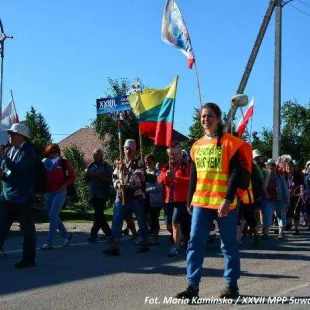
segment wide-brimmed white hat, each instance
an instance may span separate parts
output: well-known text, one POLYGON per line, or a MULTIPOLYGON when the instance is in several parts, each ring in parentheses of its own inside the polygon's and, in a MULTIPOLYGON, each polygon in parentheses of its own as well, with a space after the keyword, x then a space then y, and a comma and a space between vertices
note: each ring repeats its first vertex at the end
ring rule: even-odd
POLYGON ((254 160, 256 157, 258 157, 262 156, 259 150, 255 149, 252 151, 252 156, 254 160))
POLYGON ((6 131, 9 133, 16 133, 23 136, 27 138, 30 138, 30 132, 29 128, 26 124, 22 123, 14 123, 11 127, 11 128, 6 131))

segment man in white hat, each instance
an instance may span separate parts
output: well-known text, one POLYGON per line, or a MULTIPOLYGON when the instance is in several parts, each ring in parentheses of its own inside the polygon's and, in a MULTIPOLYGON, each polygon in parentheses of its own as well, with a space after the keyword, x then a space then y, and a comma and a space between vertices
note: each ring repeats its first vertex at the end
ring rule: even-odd
POLYGON ((128 213, 133 211, 135 214, 137 219, 142 240, 137 249, 138 254, 149 251, 148 242, 148 233, 149 231, 146 219, 146 215, 145 200, 146 196, 145 189, 145 176, 143 163, 135 157, 136 151, 136 142, 132 139, 127 139, 124 144, 124 149, 125 157, 123 165, 124 183, 121 178, 120 178, 114 182, 117 191, 117 195, 114 208, 112 226, 113 242, 107 249, 103 250, 104 255, 115 256, 120 255, 119 240, 121 237, 121 232, 123 221, 128 213), (125 205, 122 204, 122 195, 125 194, 125 205))
POLYGON ((11 226, 14 220, 19 219, 24 238, 23 247, 23 257, 21 261, 15 265, 15 268, 35 267, 36 245, 36 232, 32 214, 33 210, 32 199, 34 192, 35 179, 34 181, 35 172, 36 154, 32 145, 27 142, 27 139, 30 138, 30 132, 28 126, 23 123, 16 123, 7 131, 10 139, 10 145, 4 150, 0 145, 0 156, 2 160, 0 171, 0 177, 3 182, 2 190, 0 200, 0 248, 2 248, 11 226))

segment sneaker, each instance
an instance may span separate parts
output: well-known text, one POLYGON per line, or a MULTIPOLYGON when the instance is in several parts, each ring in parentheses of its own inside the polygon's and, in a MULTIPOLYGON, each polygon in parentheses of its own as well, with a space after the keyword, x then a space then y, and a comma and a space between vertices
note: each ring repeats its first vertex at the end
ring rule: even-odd
POLYGON ((265 234, 260 238, 263 240, 268 241, 269 240, 269 236, 265 234))
POLYGON ((199 299, 199 294, 198 296, 199 290, 194 288, 190 285, 185 291, 179 293, 174 297, 178 299, 189 300, 189 303, 192 304, 197 299, 199 299))
POLYGON ((50 241, 47 241, 39 248, 44 251, 46 250, 50 250, 53 249, 52 243, 50 241))
POLYGON ((139 244, 136 250, 136 253, 144 253, 149 251, 149 248, 147 243, 145 242, 141 242, 143 243, 139 244))
POLYGON ((15 268, 18 269, 28 268, 31 267, 35 267, 36 265, 34 261, 29 261, 29 262, 22 259, 21 261, 15 264, 15 268))
POLYGON ((97 241, 97 236, 90 235, 87 239, 87 242, 92 243, 96 243, 97 241))
POLYGON ((283 233, 279 233, 278 236, 279 241, 280 240, 284 239, 284 237, 283 233))
POLYGON ((238 286, 226 286, 226 288, 222 290, 219 296, 219 298, 235 299, 239 297, 239 290, 238 286))
POLYGON ((259 246, 260 242, 260 237, 258 235, 254 235, 252 245, 252 247, 256 247, 259 246))
POLYGON ((179 251, 176 247, 172 247, 168 253, 168 256, 174 258, 172 257, 176 257, 180 256, 180 252, 179 251))
POLYGON ((102 254, 109 256, 120 256, 120 252, 119 247, 115 246, 111 246, 101 252, 104 253, 102 254))
POLYGON ((299 235, 300 233, 298 229, 295 229, 294 233, 293 231, 293 235, 299 235))
POLYGON ((70 233, 68 233, 66 237, 65 237, 62 245, 65 247, 67 247, 69 245, 72 238, 72 234, 70 233))

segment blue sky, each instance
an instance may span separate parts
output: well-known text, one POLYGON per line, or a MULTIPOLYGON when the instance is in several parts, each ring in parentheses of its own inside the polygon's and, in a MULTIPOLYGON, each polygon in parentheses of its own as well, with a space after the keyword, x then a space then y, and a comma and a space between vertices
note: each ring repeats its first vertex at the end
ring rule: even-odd
MULTIPOLYGON (((4 87, 4 106, 8 103, 10 95, 9 89, 13 89, 17 110, 21 120, 32 105, 45 116, 56 142, 80 128, 89 124, 96 117, 95 104, 96 98, 102 97, 107 87, 107 77, 117 78, 124 77, 131 79, 140 77, 145 85, 154 88, 166 87, 178 73, 179 78, 175 117, 175 128, 186 134, 191 123, 194 107, 198 107, 199 103, 194 71, 187 68, 186 58, 177 50, 162 42, 160 37, 161 19, 166 0, 55 0, 51 1, 33 0, 1 0, 0 15, 7 33, 14 35, 14 40, 6 40, 4 87)), ((212 101, 218 103, 224 111, 228 111, 231 97, 236 91, 267 7, 270 0, 178 0, 179 6, 186 21, 196 58, 204 101, 212 101)), ((297 99, 301 103, 305 104, 309 102, 310 60, 310 38, 309 33, 310 17, 288 4, 283 10, 282 101, 297 99)), ((246 89, 248 96, 255 96, 255 111, 253 121, 253 129, 260 130, 263 126, 272 127, 273 99, 274 36, 274 17, 273 17, 261 48, 246 89)), ((296 7, 310 14, 310 0, 296 0, 291 3, 296 7)))

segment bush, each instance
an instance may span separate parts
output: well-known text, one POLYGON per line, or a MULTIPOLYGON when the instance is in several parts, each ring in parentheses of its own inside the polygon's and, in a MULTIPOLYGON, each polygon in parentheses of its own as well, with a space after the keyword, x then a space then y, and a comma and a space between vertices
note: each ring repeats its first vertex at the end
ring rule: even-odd
POLYGON ((84 155, 75 145, 71 147, 64 150, 64 155, 66 159, 70 162, 75 172, 76 177, 75 180, 75 186, 77 194, 77 197, 71 201, 67 206, 67 208, 75 209, 78 208, 83 208, 90 209, 89 200, 89 189, 88 185, 85 180, 85 176, 87 167, 87 164, 85 160, 84 155))

